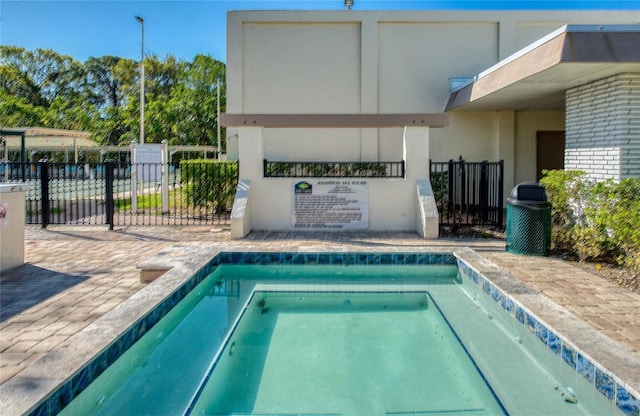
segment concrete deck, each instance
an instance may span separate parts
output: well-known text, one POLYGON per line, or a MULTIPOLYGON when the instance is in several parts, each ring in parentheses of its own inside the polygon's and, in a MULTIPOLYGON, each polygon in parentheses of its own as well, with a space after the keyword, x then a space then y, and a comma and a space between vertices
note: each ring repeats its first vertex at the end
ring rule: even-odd
MULTIPOLYGON (((295 251, 299 249, 343 250, 388 247, 392 249, 418 247, 470 247, 511 274, 520 281, 577 317, 628 351, 637 367, 631 371, 634 376, 630 383, 637 389, 640 372, 640 295, 614 285, 596 276, 556 259, 515 255, 505 252, 503 241, 487 239, 443 239, 427 241, 412 233, 283 233, 253 232, 243 240, 231 240, 229 231, 204 227, 164 227, 126 228, 110 231, 102 227, 52 226, 45 230, 29 226, 25 231, 25 265, 4 273, 0 279, 0 384, 4 383, 144 287, 137 266, 160 251, 176 245, 186 245, 219 249, 230 246, 255 250, 272 250, 295 251)), ((528 305, 532 310, 555 328, 572 332, 565 319, 549 312, 544 305, 528 305)))

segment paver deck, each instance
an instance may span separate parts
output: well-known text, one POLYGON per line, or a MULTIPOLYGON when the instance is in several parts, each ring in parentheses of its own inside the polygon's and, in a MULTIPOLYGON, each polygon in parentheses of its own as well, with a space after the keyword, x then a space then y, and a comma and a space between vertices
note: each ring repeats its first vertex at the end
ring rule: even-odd
MULTIPOLYGON (((344 250, 367 247, 471 247, 533 289, 586 322, 636 355, 640 369, 640 296, 560 260, 549 258, 513 255, 504 250, 504 241, 493 239, 443 239, 427 241, 412 233, 313 233, 253 232, 243 240, 231 240, 229 231, 207 227, 131 227, 110 231, 101 227, 52 226, 45 230, 29 226, 25 231, 25 265, 4 273, 0 278, 0 385, 147 285, 139 281, 140 272, 136 266, 162 250, 175 245, 191 245, 219 249, 226 246, 266 249, 296 250, 301 249, 344 250)), ((555 325, 558 318, 539 310, 535 312, 555 325)))

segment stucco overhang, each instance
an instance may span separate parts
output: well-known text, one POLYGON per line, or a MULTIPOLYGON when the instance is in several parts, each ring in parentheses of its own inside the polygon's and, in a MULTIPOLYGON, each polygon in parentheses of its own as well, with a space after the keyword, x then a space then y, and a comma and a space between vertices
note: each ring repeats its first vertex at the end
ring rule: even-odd
POLYGON ((443 113, 434 114, 220 114, 221 125, 228 127, 244 127, 289 128, 374 128, 397 127, 425 127, 440 128, 448 126, 448 115, 443 113))
POLYGON ((474 77, 472 81, 451 93, 445 111, 459 110, 468 111, 544 109, 551 110, 564 108, 565 91, 570 88, 582 85, 620 73, 640 73, 640 25, 589 26, 581 25, 567 25, 523 49, 474 77))

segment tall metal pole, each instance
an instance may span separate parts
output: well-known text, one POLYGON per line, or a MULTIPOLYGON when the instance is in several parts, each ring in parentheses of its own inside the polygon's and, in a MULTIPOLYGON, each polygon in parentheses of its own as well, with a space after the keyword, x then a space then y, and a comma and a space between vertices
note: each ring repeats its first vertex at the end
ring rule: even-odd
POLYGON ((219 77, 217 80, 217 118, 216 122, 217 126, 217 130, 218 152, 218 161, 222 160, 222 146, 221 137, 220 114, 220 87, 221 85, 219 77))
POLYGON ((145 99, 144 86, 145 82, 144 65, 144 19, 139 16, 135 16, 135 18, 141 25, 142 45, 141 49, 140 80, 140 144, 143 145, 144 143, 144 113, 145 99))

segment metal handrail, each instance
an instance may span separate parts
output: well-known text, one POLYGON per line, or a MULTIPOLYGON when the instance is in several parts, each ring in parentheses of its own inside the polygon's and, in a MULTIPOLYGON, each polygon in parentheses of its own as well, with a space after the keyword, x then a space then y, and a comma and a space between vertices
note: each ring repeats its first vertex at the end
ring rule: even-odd
POLYGON ((405 161, 391 162, 378 161, 374 162, 353 161, 347 162, 313 162, 290 161, 269 161, 264 158, 263 177, 350 177, 373 178, 405 178, 405 161))

